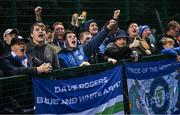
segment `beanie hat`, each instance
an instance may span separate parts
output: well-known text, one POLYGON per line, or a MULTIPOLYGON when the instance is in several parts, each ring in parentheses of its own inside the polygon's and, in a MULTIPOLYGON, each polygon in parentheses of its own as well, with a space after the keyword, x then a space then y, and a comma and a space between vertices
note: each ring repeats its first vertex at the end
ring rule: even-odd
POLYGON ((89 27, 92 22, 96 22, 95 23, 97 22, 93 19, 89 20, 84 23, 84 29, 83 27, 84 31, 89 31, 89 27))
POLYGON ((139 26, 139 35, 142 36, 144 30, 148 28, 149 30, 150 28, 150 27, 146 25, 142 25, 144 26, 139 26))

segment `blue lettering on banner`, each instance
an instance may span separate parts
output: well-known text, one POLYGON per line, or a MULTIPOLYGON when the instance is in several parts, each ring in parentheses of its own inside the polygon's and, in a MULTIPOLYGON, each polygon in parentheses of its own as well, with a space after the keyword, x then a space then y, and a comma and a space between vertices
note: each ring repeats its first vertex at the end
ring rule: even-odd
POLYGON ((173 59, 168 59, 170 60, 166 60, 151 62, 143 62, 131 63, 127 63, 126 66, 126 73, 128 77, 129 78, 136 79, 140 79, 138 80, 144 79, 142 80, 147 79, 154 78, 154 76, 161 76, 169 74, 167 73, 171 73, 175 70, 171 68, 177 68, 179 66, 179 62, 178 64, 177 61, 173 59))
POLYGON ((36 109, 36 113, 39 114, 60 114, 75 113, 80 112, 94 108, 101 105, 118 96, 122 95, 122 85, 121 81, 122 71, 122 66, 118 66, 100 73, 94 75, 84 76, 79 78, 75 78, 66 80, 50 80, 39 78, 34 78, 33 81, 34 93, 35 97, 36 109))

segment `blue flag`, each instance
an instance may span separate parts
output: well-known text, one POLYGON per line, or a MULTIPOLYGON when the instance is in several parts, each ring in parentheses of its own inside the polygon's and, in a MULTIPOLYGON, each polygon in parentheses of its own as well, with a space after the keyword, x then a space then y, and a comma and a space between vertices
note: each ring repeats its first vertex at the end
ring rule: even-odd
POLYGON ((178 79, 177 79, 180 75, 178 70, 179 70, 180 63, 173 59, 168 59, 166 60, 157 61, 151 62, 147 62, 127 63, 125 66, 128 85, 129 100, 130 108, 130 113, 133 114, 174 114, 179 113, 180 108, 178 100, 180 99, 179 91, 180 85, 178 79))
POLYGON ((122 85, 121 79, 122 75, 122 70, 121 66, 119 66, 106 71, 93 75, 84 76, 77 78, 65 80, 50 80, 39 78, 37 78, 33 79, 34 94, 35 96, 36 109, 35 110, 37 114, 70 114, 74 113, 83 114, 88 114, 109 113, 123 113, 124 111, 123 106, 122 85), (113 109, 117 111, 112 111, 113 107, 118 107, 118 109, 113 109))

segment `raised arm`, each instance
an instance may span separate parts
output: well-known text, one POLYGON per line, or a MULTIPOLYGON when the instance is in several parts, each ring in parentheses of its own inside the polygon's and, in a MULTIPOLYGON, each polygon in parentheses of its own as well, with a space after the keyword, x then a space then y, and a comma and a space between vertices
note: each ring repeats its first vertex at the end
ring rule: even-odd
POLYGON ((38 6, 34 9, 34 12, 36 16, 36 20, 37 22, 41 22, 42 20, 41 15, 42 11, 42 7, 38 6))
POLYGON ((93 52, 97 50, 100 45, 106 37, 111 29, 114 27, 117 22, 115 20, 111 19, 109 23, 106 27, 102 28, 101 31, 96 34, 97 35, 93 37, 92 40, 87 43, 88 44, 83 45, 83 50, 84 48, 85 55, 89 57, 93 52))
POLYGON ((115 10, 114 12, 113 19, 118 20, 120 15, 120 10, 115 10))

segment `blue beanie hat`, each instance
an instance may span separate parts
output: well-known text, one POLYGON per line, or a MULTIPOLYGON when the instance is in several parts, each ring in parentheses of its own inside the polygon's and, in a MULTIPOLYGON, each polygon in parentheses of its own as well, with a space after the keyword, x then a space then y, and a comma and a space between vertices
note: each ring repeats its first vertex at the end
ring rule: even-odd
POLYGON ((89 20, 84 23, 84 31, 89 31, 89 27, 92 22, 97 22, 93 19, 89 20))
POLYGON ((150 29, 150 27, 146 25, 142 25, 144 26, 139 26, 139 35, 142 36, 144 30, 148 28, 150 29))

